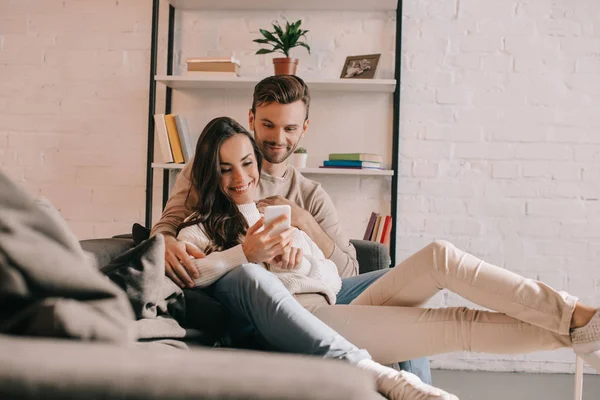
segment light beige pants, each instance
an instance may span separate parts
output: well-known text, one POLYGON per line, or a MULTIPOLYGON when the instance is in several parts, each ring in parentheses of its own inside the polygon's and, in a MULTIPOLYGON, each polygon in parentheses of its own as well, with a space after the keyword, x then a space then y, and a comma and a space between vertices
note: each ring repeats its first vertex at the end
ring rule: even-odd
POLYGON ((306 305, 309 310, 356 346, 366 349, 377 362, 388 363, 442 353, 462 350, 501 354, 522 353, 554 349, 571 345, 569 334, 570 322, 578 298, 559 292, 540 282, 529 279, 485 262, 444 241, 435 241, 396 266, 374 283, 349 305, 306 305), (418 308, 441 289, 447 289, 479 305, 496 312, 473 310, 461 307, 436 309, 418 308))

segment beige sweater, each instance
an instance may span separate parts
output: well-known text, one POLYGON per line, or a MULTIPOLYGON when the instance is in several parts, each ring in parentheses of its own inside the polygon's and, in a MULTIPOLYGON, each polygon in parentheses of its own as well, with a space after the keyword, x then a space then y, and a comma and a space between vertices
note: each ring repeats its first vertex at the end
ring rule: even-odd
MULTIPOLYGON (((300 266, 292 270, 283 270, 271 265, 267 268, 275 274, 292 294, 311 293, 317 293, 325 295, 330 304, 335 304, 337 294, 341 288, 341 281, 335 264, 330 260, 326 259, 317 245, 302 231, 294 229, 291 246, 302 249, 304 256, 300 266)), ((194 262, 201 276, 194 280, 196 286, 203 287, 209 286, 230 271, 238 266, 249 262, 244 253, 241 244, 224 251, 214 252, 204 258, 195 260, 194 262)), ((199 225, 194 225, 183 228, 176 237, 180 240, 194 245, 204 252, 211 242, 204 232, 203 227, 199 225)), ((255 203, 237 206, 250 226, 254 225, 261 217, 255 203)))
MULTIPOLYGON (((334 250, 327 258, 334 262, 341 277, 357 276, 358 272, 358 263, 356 259, 356 252, 349 239, 342 231, 338 220, 337 213, 332 201, 320 184, 303 177, 293 166, 288 165, 287 171, 281 178, 262 173, 255 200, 277 195, 284 197, 309 212, 324 231, 335 243, 334 250)), ((167 203, 160 221, 152 228, 152 234, 161 233, 175 235, 178 227, 192 212, 189 206, 197 201, 196 193, 190 192, 191 167, 192 163, 188 163, 178 176, 171 195, 167 203), (185 202, 190 191, 189 202, 185 202)))

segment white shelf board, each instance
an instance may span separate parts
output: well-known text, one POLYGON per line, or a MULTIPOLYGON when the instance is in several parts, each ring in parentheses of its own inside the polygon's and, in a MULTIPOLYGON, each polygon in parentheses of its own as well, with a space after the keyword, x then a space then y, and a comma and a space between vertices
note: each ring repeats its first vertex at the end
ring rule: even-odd
POLYGON ((167 163, 152 163, 152 168, 161 169, 167 169, 180 170, 184 168, 185 164, 167 163))
MULTIPOLYGON (((232 89, 236 90, 245 89, 252 90, 261 78, 254 77, 223 77, 205 76, 183 75, 179 76, 175 75, 168 76, 164 75, 158 75, 154 77, 156 81, 174 89, 232 89)), ((306 79, 305 81, 309 87, 313 92, 374 92, 393 93, 396 87, 396 79, 306 79)))
POLYGON ((178 0, 169 0, 169 3, 178 9, 211 10, 323 10, 346 11, 395 11, 399 0, 302 0, 298 1, 286 0, 178 0))
MULTIPOLYGON (((371 170, 367 169, 363 170, 358 169, 314 168, 304 168, 298 170, 304 174, 339 175, 349 175, 372 176, 393 176, 394 174, 393 170, 371 170)), ((152 163, 152 168, 161 169, 180 170, 184 168, 185 164, 165 163, 152 163)))
POLYGON ((338 175, 349 175, 372 176, 394 176, 394 170, 387 170, 365 169, 364 170, 358 169, 329 168, 304 168, 298 170, 303 174, 338 175))

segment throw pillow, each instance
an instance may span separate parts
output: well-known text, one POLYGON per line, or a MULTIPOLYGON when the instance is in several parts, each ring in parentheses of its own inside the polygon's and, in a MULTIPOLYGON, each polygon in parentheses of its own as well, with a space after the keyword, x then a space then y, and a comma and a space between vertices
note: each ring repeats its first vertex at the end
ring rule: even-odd
POLYGON ((117 342, 128 342, 134 339, 131 327, 133 316, 131 308, 123 292, 96 271, 85 256, 76 238, 59 215, 45 208, 36 206, 33 199, 22 191, 0 172, 0 332, 22 335, 80 338, 86 340, 99 340, 117 342))
MULTIPOLYGON (((138 332, 139 338, 146 338, 150 334, 157 338, 157 330, 161 329, 164 333, 163 337, 175 337, 188 339, 189 335, 178 333, 174 331, 167 335, 169 329, 165 329, 164 323, 171 318, 184 328, 196 330, 202 332, 193 339, 202 344, 212 346, 219 340, 225 331, 228 318, 225 309, 202 289, 198 288, 183 291, 165 276, 164 265, 164 239, 162 235, 155 235, 124 253, 99 270, 104 273, 115 283, 127 293, 137 318, 146 320, 154 319, 162 321, 159 329, 155 323, 152 327, 151 332, 138 332)), ((149 330, 150 325, 147 320, 146 324, 138 324, 142 329, 149 330)))
POLYGON ((132 236, 134 243, 136 246, 145 240, 147 240, 150 236, 150 229, 147 228, 137 223, 134 223, 132 227, 132 236))

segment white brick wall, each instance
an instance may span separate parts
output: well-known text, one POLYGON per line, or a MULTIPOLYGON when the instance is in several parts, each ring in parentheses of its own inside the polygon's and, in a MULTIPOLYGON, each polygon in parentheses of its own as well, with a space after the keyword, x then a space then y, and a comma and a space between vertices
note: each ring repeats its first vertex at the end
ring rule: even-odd
POLYGON ((142 221, 144 208, 146 119, 151 11, 148 1, 138 0, 99 1, 60 0, 2 0, 0 4, 0 168, 34 194, 46 196, 58 207, 70 226, 80 238, 100 237, 130 231, 132 221, 142 221))
MULTIPOLYGON (((505 268, 545 281, 561 290, 568 290, 593 304, 600 304, 598 253, 599 166, 600 84, 600 3, 593 1, 534 0, 528 1, 496 0, 489 1, 461 0, 454 3, 455 13, 439 11, 441 2, 424 0, 404 0, 403 79, 401 155, 405 168, 400 180, 399 223, 398 241, 401 257, 408 256, 424 243, 436 238, 444 238, 505 268), (438 174, 423 173, 424 165, 439 164, 438 174)), ((434 357, 434 366, 450 368, 559 372, 572 369, 573 356, 568 350, 515 357, 460 353, 434 357)), ((455 296, 440 296, 431 302, 436 305, 463 305, 468 303, 455 296)))
MULTIPOLYGON (((494 263, 533 278, 540 278, 593 304, 600 304, 600 270, 597 266, 600 225, 600 117, 598 99, 600 95, 600 3, 592 0, 443 0, 404 0, 398 237, 399 257, 406 257, 436 237, 446 239, 494 263)), ((127 231, 133 221, 143 220, 147 82, 150 35, 150 4, 141 0, 0 0, 0 167, 35 194, 49 196, 81 238, 105 236, 127 231)), ((254 56, 256 31, 278 18, 304 18, 314 52, 312 58, 300 50, 302 77, 337 77, 346 55, 382 52, 377 77, 393 77, 394 15, 389 13, 311 12, 191 12, 178 15, 178 66, 189 56, 235 54, 243 63, 242 75, 265 76, 272 70, 269 58, 254 56)), ((318 165, 335 144, 340 151, 367 150, 382 152, 390 160, 391 102, 386 95, 351 95, 315 94, 311 127, 305 142, 311 153, 309 165, 318 165)), ((351 237, 361 237, 370 210, 389 210, 389 179, 324 177, 322 181, 339 208, 341 217, 351 237)), ((456 354, 434 357, 435 367, 519 370, 552 372, 572 369, 572 357, 567 350, 526 356, 500 356, 456 354)), ((225 113, 245 123, 251 93, 208 92, 201 94, 175 93, 174 108, 186 116, 197 134, 208 119, 225 113)), ((443 294, 431 301, 436 305, 470 304, 453 295, 443 294)), ((164 34, 159 45, 165 50, 164 34)), ((166 6, 161 9, 164 23, 166 6)))

